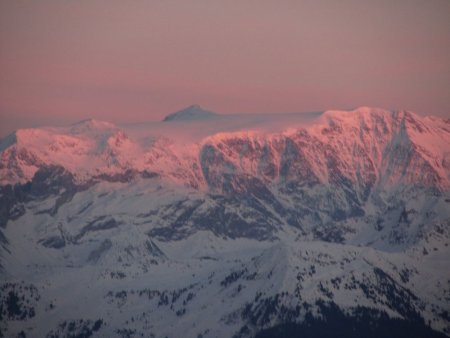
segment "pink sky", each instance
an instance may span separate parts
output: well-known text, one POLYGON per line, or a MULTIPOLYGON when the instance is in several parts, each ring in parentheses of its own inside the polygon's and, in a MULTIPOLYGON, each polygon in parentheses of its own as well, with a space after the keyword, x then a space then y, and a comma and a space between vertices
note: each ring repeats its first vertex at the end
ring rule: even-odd
POLYGON ((66 124, 90 117, 119 123, 156 120, 193 102, 220 113, 317 111, 329 109, 345 109, 363 105, 411 110, 450 118, 450 0, 383 0, 303 1, 297 0, 263 1, 235 1, 89 0, 1 0, 0 5, 0 138, 20 127, 66 124))

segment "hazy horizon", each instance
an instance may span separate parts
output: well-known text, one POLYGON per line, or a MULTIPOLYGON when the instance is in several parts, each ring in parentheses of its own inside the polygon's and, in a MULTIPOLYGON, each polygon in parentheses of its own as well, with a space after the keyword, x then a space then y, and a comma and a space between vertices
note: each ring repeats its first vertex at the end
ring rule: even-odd
POLYGON ((424 115, 450 117, 450 43, 450 2, 442 0, 367 1, 248 1, 237 3, 212 2, 203 0, 190 2, 174 1, 125 2, 96 0, 88 2, 43 0, 38 2, 5 0, 0 3, 0 138, 18 128, 46 125, 66 125, 89 117, 121 124, 129 122, 156 121, 173 112, 195 103, 221 114, 325 111, 331 109, 348 109, 364 106, 409 110, 424 115))

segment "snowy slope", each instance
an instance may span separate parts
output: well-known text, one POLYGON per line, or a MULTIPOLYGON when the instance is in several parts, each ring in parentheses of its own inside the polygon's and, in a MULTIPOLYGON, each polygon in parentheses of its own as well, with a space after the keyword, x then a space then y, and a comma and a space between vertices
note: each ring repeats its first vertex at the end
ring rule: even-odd
POLYGON ((174 114, 164 122, 119 126, 91 119, 68 127, 19 130, 0 142, 0 276, 0 333, 14 337, 22 331, 28 336, 69 336, 76 333, 105 337, 163 336, 174 337, 249 337, 286 323, 313 323, 317 318, 349 320, 353 325, 362 325, 358 318, 372 318, 366 323, 386 323, 423 336, 449 335, 450 272, 449 266, 450 212, 450 123, 438 118, 365 107, 350 111, 298 114, 241 115, 197 114, 201 107, 192 107, 174 114))

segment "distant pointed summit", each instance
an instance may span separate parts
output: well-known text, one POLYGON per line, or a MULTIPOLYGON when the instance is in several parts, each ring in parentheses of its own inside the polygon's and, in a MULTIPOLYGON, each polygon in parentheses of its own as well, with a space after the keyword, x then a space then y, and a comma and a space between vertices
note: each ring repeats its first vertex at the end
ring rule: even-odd
POLYGON ((89 131, 99 131, 106 130, 115 129, 118 127, 117 126, 110 122, 98 120, 90 118, 91 119, 86 119, 78 122, 70 126, 72 132, 77 133, 81 133, 89 131))
POLYGON ((163 120, 164 122, 177 121, 193 121, 204 120, 214 118, 218 116, 218 114, 204 109, 198 104, 193 104, 193 105, 171 114, 167 115, 163 120))

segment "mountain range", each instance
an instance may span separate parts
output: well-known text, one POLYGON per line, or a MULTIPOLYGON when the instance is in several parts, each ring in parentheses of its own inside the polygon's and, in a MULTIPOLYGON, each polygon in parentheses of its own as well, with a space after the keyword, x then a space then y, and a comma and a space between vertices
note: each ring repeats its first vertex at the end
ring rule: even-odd
POLYGON ((122 125, 90 119, 65 127, 47 127, 18 130, 0 142, 0 337, 180 337, 284 337, 288 336, 323 337, 450 337, 450 120, 408 112, 361 107, 354 110, 283 114, 221 115, 194 105, 167 116, 163 121, 122 125))

